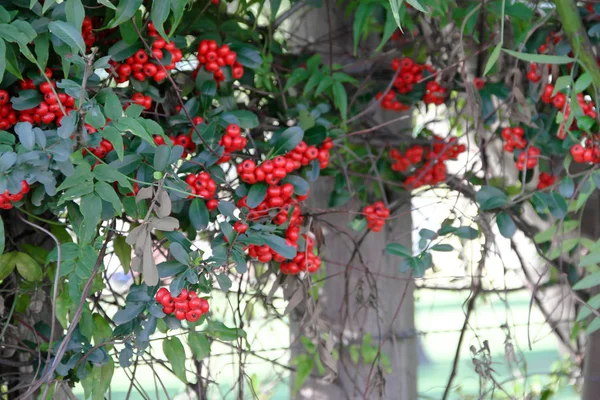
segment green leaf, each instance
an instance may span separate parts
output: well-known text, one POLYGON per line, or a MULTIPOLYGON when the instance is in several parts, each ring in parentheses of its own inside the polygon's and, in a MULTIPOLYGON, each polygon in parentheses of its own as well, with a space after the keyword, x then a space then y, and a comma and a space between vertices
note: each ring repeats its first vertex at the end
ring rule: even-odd
POLYGON ((374 7, 374 3, 365 2, 361 2, 354 13, 353 32, 353 40, 354 46, 353 48, 354 56, 356 56, 359 42, 361 36, 367 34, 368 34, 368 26, 369 25, 365 26, 369 17, 372 13, 374 7))
POLYGON ((403 0, 389 0, 390 5, 393 16, 394 19, 398 28, 401 29, 400 13, 399 12, 401 6, 403 2, 403 0))
POLYGON ((283 257, 287 259, 291 259, 296 256, 297 252, 296 248, 293 247, 287 244, 285 240, 281 237, 271 234, 261 234, 261 236, 265 241, 267 245, 277 253, 283 257))
POLYGON ((98 164, 94 169, 93 173, 97 180, 108 182, 112 183, 116 181, 123 187, 133 190, 133 188, 127 177, 118 171, 113 167, 106 164, 98 164))
MULTIPOLYGON (((44 33, 37 36, 34 40, 35 52, 37 56, 37 62, 39 63, 42 70, 46 68, 49 56, 49 52, 50 36, 48 33, 44 33)), ((0 80, 1 82, 1 75, 0 80)))
POLYGON ((476 196, 476 200, 480 205, 481 210, 485 211, 500 207, 504 205, 508 202, 508 198, 506 194, 498 188, 491 186, 484 186, 477 192, 476 196))
POLYGON ((517 228, 513 220, 509 214, 503 211, 497 215, 496 220, 499 230, 502 236, 506 238, 511 238, 515 233, 517 228))
POLYGON ((412 251, 403 245, 398 243, 390 243, 386 245, 386 251, 390 254, 398 256, 407 257, 412 257, 412 251))
MULTIPOLYGON (((597 271, 593 273, 589 275, 588 275, 582 279, 573 286, 573 290, 581 290, 591 288, 600 285, 600 271, 597 271)), ((596 253, 600 255, 600 252, 596 253)))
POLYGON ((424 13, 427 13, 427 11, 423 6, 418 0, 406 0, 407 3, 417 10, 424 13))
POLYGON ((43 277, 43 273, 40 266, 32 257, 27 254, 18 251, 14 257, 14 262, 19 273, 26 281, 32 282, 41 281, 43 277))
POLYGON ((302 141, 304 134, 303 130, 298 126, 294 126, 288 128, 276 137, 275 143, 273 147, 273 155, 278 155, 286 153, 292 150, 302 141))
POLYGON ((396 24, 392 10, 386 7, 386 18, 384 26, 383 31, 382 39, 375 51, 380 52, 383 47, 389 40, 397 28, 396 24))
POLYGON ((65 3, 65 10, 67 21, 73 25, 77 30, 81 31, 83 21, 85 16, 85 12, 81 0, 67 0, 65 3))
POLYGON ((307 181, 301 177, 297 175, 289 175, 282 181, 285 183, 291 183, 294 187, 294 192, 296 195, 305 196, 309 191, 310 186, 307 181))
POLYGON ((185 364, 186 358, 184 348, 180 340, 176 337, 171 337, 163 340, 163 344, 162 348, 165 355, 169 361, 172 367, 174 373, 179 379, 187 384, 185 364))
POLYGON ((499 42, 494 49, 490 55, 485 67, 483 76, 486 76, 496 63, 499 56, 501 52, 503 43, 499 42))
POLYGON ((102 130, 100 131, 100 135, 107 140, 112 144, 119 159, 122 161, 124 156, 124 147, 122 135, 115 127, 111 126, 107 126, 102 130))
POLYGON ((232 281, 226 273, 223 272, 219 274, 214 275, 216 276, 215 277, 219 286, 223 292, 228 292, 232 285, 232 281))
POLYGON ((170 246, 170 253, 176 260, 182 264, 187 265, 189 262, 189 256, 183 245, 177 242, 173 242, 170 246))
POLYGON ((235 117, 238 121, 240 128, 247 129, 251 129, 255 128, 259 126, 259 121, 257 115, 247 110, 233 110, 222 115, 222 118, 225 118, 230 115, 235 117))
POLYGON ((96 129, 102 129, 106 124, 106 120, 99 106, 95 105, 89 109, 86 113, 85 118, 85 122, 90 125, 96 129))
POLYGON ((120 215, 123 207, 118 195, 112 186, 111 186, 105 182, 97 182, 95 186, 95 190, 102 200, 111 203, 115 212, 115 216, 120 215))
POLYGON ((265 199, 267 191, 268 185, 265 183, 257 183, 252 185, 248 193, 247 204, 249 208, 255 208, 265 199))
POLYGON ((144 140, 149 143, 154 147, 157 147, 152 137, 140 123, 135 119, 131 117, 121 117, 113 125, 122 132, 128 131, 144 140))
POLYGON ((28 110, 37 107, 43 100, 43 96, 39 91, 35 90, 21 90, 18 97, 12 97, 11 99, 12 105, 14 109, 19 111, 28 110))
POLYGON ((54 35, 73 49, 77 49, 83 54, 85 54, 85 44, 81 35, 81 31, 68 22, 60 21, 51 21, 48 26, 49 31, 54 35))
POLYGON ((154 160, 153 164, 155 169, 158 171, 164 171, 168 165, 171 153, 171 148, 167 145, 159 145, 154 155, 154 160))
POLYGON ((565 75, 557 78, 552 95, 553 96, 554 96, 560 91, 571 86, 572 86, 573 82, 572 77, 569 75, 565 75))
POLYGON ((577 316, 576 320, 578 321, 582 321, 592 314, 592 309, 596 310, 596 309, 600 308, 600 294, 597 294, 588 300, 587 305, 588 303, 589 307, 585 306, 582 307, 577 316))
POLYGON ((307 69, 298 68, 293 71, 284 88, 284 92, 285 91, 294 86, 308 79, 310 75, 310 73, 307 69))
POLYGON ((209 213, 206 207, 204 200, 199 198, 194 198, 191 203, 189 210, 189 218, 192 225, 196 231, 203 229, 207 227, 209 223, 209 213))
POLYGON ((28 150, 33 150, 35 143, 35 137, 31 123, 27 122, 21 122, 16 124, 15 128, 15 132, 17 135, 21 144, 28 150))
POLYGON ((476 239, 479 235, 479 231, 469 226, 461 226, 454 231, 454 234, 460 238, 471 240, 476 239))
POLYGON ((586 72, 585 72, 576 80, 575 85, 575 91, 576 93, 580 93, 584 91, 588 88, 592 81, 592 77, 590 73, 586 72))
POLYGON ((112 28, 116 27, 129 20, 133 17, 143 3, 143 0, 120 0, 115 13, 115 17, 108 23, 107 27, 112 28))
POLYGON ((210 354, 210 343, 206 335, 192 331, 190 331, 188 339, 188 344, 194 355, 196 362, 202 360, 210 354))
POLYGON ((170 0, 165 0, 163 1, 156 1, 152 2, 151 17, 152 22, 157 32, 166 40, 168 39, 167 35, 164 30, 163 24, 167 19, 170 12, 171 2, 170 0))
POLYGON ((118 61, 122 61, 134 55, 137 51, 143 47, 140 41, 134 44, 129 44, 122 40, 115 44, 108 50, 108 54, 112 57, 113 60, 118 61))
POLYGON ((535 63, 546 64, 566 64, 571 63, 577 61, 572 57, 551 55, 535 54, 523 53, 510 50, 504 48, 503 51, 512 56, 518 59, 535 63))
POLYGON ((127 274, 129 271, 131 263, 131 254, 132 250, 130 246, 126 241, 126 237, 122 235, 116 235, 113 244, 114 251, 119 260, 124 271, 127 274))
POLYGON ((7 61, 6 60, 6 45, 3 39, 0 39, 0 81, 1 83, 4 76, 7 61))
POLYGON ((312 357, 306 354, 301 354, 294 359, 294 364, 296 364, 295 379, 294 387, 293 392, 293 397, 296 397, 296 395, 311 374, 313 370, 314 366, 314 361, 312 357))
POLYGON ((210 321, 207 325, 204 331, 208 335, 215 338, 225 341, 231 341, 235 340, 239 338, 246 338, 247 334, 243 329, 239 328, 230 328, 225 325, 221 322, 217 321, 210 321))
POLYGON ((108 362, 101 366, 96 366, 92 369, 93 373, 87 376, 92 376, 93 381, 92 392, 92 400, 104 400, 105 396, 104 395, 109 388, 114 372, 114 363, 111 357, 108 357, 108 362))
POLYGON ((347 117, 347 110, 348 102, 346 90, 341 82, 335 81, 332 88, 333 92, 334 103, 336 107, 340 112, 343 121, 345 121, 347 117))
POLYGON ((598 264, 600 263, 600 249, 596 249, 596 250, 591 252, 583 257, 581 259, 579 263, 579 267, 586 267, 598 264))
POLYGON ((453 246, 449 244, 438 244, 431 247, 431 250, 443 252, 449 252, 454 250, 453 246))
POLYGON ((117 121, 118 119, 122 117, 122 106, 117 95, 111 90, 105 94, 104 99, 104 110, 107 117, 113 121, 117 121))
POLYGON ((565 176, 561 181, 559 187, 559 192, 562 196, 566 198, 570 198, 574 194, 575 190, 575 183, 573 179, 569 176, 565 176))
POLYGON ((9 276, 16 266, 15 259, 17 252, 12 252, 4 254, 0 257, 0 281, 5 279, 9 276))

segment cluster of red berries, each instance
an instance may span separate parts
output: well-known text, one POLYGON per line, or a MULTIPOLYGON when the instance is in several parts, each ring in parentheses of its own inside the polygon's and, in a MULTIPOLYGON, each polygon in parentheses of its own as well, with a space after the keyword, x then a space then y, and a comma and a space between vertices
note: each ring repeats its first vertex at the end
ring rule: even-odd
POLYGON ((236 61, 237 56, 235 52, 231 50, 226 43, 219 47, 216 41, 212 40, 202 40, 199 45, 198 50, 198 57, 199 65, 193 76, 194 79, 202 65, 206 71, 213 73, 214 80, 218 82, 225 80, 225 76, 222 68, 226 66, 231 66, 232 76, 235 79, 240 79, 244 74, 244 69, 242 65, 236 61))
POLYGON ((585 147, 580 143, 573 145, 570 150, 571 153, 575 162, 582 163, 600 163, 600 147, 587 138, 585 143, 585 147))
POLYGON ((204 171, 195 174, 189 174, 185 180, 191 189, 193 194, 188 197, 193 198, 197 196, 207 200, 212 199, 215 197, 217 186, 213 179, 211 177, 208 172, 204 171))
POLYGON ((378 93, 376 96, 376 100, 380 100, 383 97, 380 104, 383 109, 391 110, 396 111, 403 111, 411 109, 409 106, 402 103, 396 100, 396 94, 391 88, 384 96, 383 93, 378 93))
POLYGON ((520 149, 524 149, 527 144, 526 140, 523 138, 524 134, 524 129, 521 127, 515 127, 511 128, 507 127, 502 129, 501 135, 505 142, 504 146, 504 150, 508 152, 513 152, 515 148, 520 149))
POLYGON ((28 183, 24 179, 21 183, 21 192, 14 194, 10 194, 7 189, 0 197, 0 209, 10 209, 14 206, 10 202, 16 202, 21 200, 25 194, 30 191, 30 187, 28 183))
POLYGON ((218 163, 223 163, 231 160, 231 153, 234 152, 243 150, 247 144, 247 139, 241 135, 241 130, 239 126, 235 124, 230 124, 226 129, 226 133, 220 140, 220 145, 224 147, 224 153, 218 161, 218 163))
POLYGON ((544 53, 546 52, 551 41, 555 45, 559 43, 562 38, 561 39, 561 34, 556 32, 551 32, 546 38, 546 39, 545 43, 539 46, 538 51, 540 53, 544 53))
POLYGON ((520 153, 517 160, 516 165, 517 169, 521 171, 525 169, 530 169, 535 167, 538 163, 538 159, 541 153, 540 148, 533 146, 529 146, 527 150, 520 153))
POLYGON ((292 206, 296 206, 295 207, 290 218, 290 224, 296 224, 300 215, 299 209, 297 205, 298 201, 302 201, 306 199, 308 195, 300 196, 296 199, 293 198, 294 192, 293 184, 287 183, 280 186, 275 185, 271 185, 267 188, 267 192, 265 198, 260 204, 253 208, 248 207, 247 202, 247 196, 242 197, 237 203, 240 208, 245 207, 249 209, 248 216, 248 221, 254 221, 269 215, 269 210, 277 210, 277 214, 272 219, 275 224, 280 225, 284 224, 287 220, 289 211, 292 206))
MULTIPOLYGON (((114 149, 114 147, 111 142, 103 138, 102 138, 99 146, 93 148, 83 149, 81 153, 85 156, 86 155, 88 151, 97 157, 101 159, 103 159, 108 153, 114 149)), ((94 131, 96 130, 92 128, 94 131)))
POLYGON ((538 72, 537 68, 537 64, 531 62, 529 70, 526 76, 528 80, 534 83, 536 83, 540 81, 541 80, 541 76, 538 72))
POLYGON ((198 297, 197 293, 183 289, 179 295, 173 298, 168 288, 160 288, 156 294, 156 301, 163 306, 163 312, 168 315, 173 314, 173 313, 178 320, 186 320, 190 322, 196 322, 203 315, 209 312, 209 304, 206 299, 198 297))
POLYGON ((75 106, 75 99, 64 93, 58 93, 58 98, 52 90, 56 91, 56 84, 54 81, 41 83, 37 88, 31 79, 20 81, 20 85, 23 90, 39 90, 44 96, 44 100, 36 107, 30 109, 19 111, 18 116, 19 122, 29 122, 34 125, 37 124, 49 124, 53 122, 59 125, 62 119, 63 115, 60 105, 61 103, 67 115, 75 106))
POLYGON ((539 175, 537 187, 538 190, 541 190, 550 186, 554 184, 556 180, 556 177, 550 174, 545 172, 541 172, 539 175))
MULTIPOLYGON (((564 93, 560 92, 553 96, 554 89, 554 85, 548 83, 544 88, 544 90, 541 99, 544 103, 551 104, 563 113, 563 121, 560 126, 557 136, 560 139, 564 139, 567 135, 567 128, 576 128, 576 120, 571 127, 565 127, 565 123, 568 121, 570 112, 570 105, 567 101, 567 97, 564 93)), ((586 101, 585 96, 580 92, 577 96, 577 100, 585 116, 596 119, 597 115, 593 102, 586 101)))
POLYGON ((434 81, 429 81, 426 86, 426 92, 424 96, 423 101, 427 104, 432 104, 439 105, 443 104, 447 94, 447 89, 441 86, 438 82, 434 81))
POLYGON ((320 147, 314 146, 308 146, 303 140, 291 151, 282 156, 278 156, 271 160, 266 160, 258 166, 253 160, 247 160, 237 165, 237 171, 242 181, 251 184, 264 181, 271 185, 276 185, 290 173, 310 164, 314 160, 319 160, 320 168, 323 169, 328 166, 330 154, 329 152, 333 145, 333 141, 327 137, 320 147))
POLYGON ((413 61, 412 59, 406 57, 401 59, 393 59, 391 66, 394 71, 399 71, 393 85, 397 89, 400 94, 406 94, 412 91, 414 85, 420 82, 423 78, 423 71, 426 69, 433 73, 433 68, 429 65, 421 65, 413 61))
POLYGON ((446 141, 434 134, 432 146, 413 145, 405 151, 404 155, 399 151, 395 149, 390 150, 390 156, 394 161, 392 165, 392 170, 408 175, 404 181, 405 186, 414 189, 426 185, 434 185, 442 182, 446 180, 446 171, 445 161, 450 160, 455 160, 459 154, 466 150, 465 145, 456 143, 457 139, 453 137, 446 141))
POLYGON ((17 112, 12 108, 12 104, 10 102, 10 97, 8 93, 4 90, 0 90, 0 130, 6 130, 16 124, 18 120, 17 112))
POLYGON ((93 30, 93 24, 92 20, 89 16, 85 16, 82 25, 82 36, 87 49, 89 49, 94 45, 96 37, 92 30, 93 30))
POLYGON ((143 107, 147 110, 149 110, 152 106, 152 100, 150 96, 145 96, 144 94, 140 93, 135 93, 132 97, 131 101, 132 100, 134 104, 137 104, 143 107))
POLYGON ((365 206, 363 209, 363 213, 367 220, 367 225, 368 229, 374 232, 379 232, 383 227, 385 223, 385 220, 389 217, 390 213, 389 209, 385 207, 384 203, 381 200, 371 205, 365 206))
POLYGON ((321 265, 321 258, 313 252, 314 248, 314 239, 309 235, 305 234, 304 236, 306 247, 305 251, 299 252, 296 255, 292 260, 281 262, 280 269, 283 274, 292 275, 297 275, 299 272, 304 271, 311 273, 317 272, 321 265))
POLYGON ((183 55, 181 50, 177 49, 173 41, 167 42, 158 35, 151 22, 148 26, 148 36, 153 37, 152 50, 152 57, 162 61, 163 55, 163 51, 169 52, 171 57, 171 62, 163 67, 152 62, 149 56, 144 49, 140 49, 132 56, 126 59, 124 63, 111 62, 117 75, 116 82, 121 83, 126 82, 132 75, 136 80, 143 81, 147 78, 152 78, 157 82, 163 81, 167 76, 167 71, 175 69, 177 63, 182 59, 183 55))
POLYGON ((475 86, 478 90, 481 90, 485 85, 485 80, 484 78, 476 77, 473 80, 473 82, 475 86))
MULTIPOLYGON (((177 136, 171 135, 169 137, 173 145, 181 145, 184 149, 181 158, 186 158, 188 154, 196 150, 196 145, 192 139, 195 129, 192 127, 187 135, 182 133, 177 136)), ((166 143, 163 137, 159 135, 154 135, 154 142, 158 145, 162 145, 166 143)), ((194 126, 196 126, 203 122, 203 117, 194 117, 193 122, 194 126)))

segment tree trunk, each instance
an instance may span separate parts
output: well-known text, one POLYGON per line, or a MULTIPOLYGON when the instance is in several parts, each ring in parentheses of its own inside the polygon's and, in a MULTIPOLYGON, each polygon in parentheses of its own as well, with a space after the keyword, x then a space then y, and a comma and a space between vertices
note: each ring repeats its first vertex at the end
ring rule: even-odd
MULTIPOLYGON (((355 232, 347 226, 362 209, 358 201, 352 201, 342 208, 344 212, 320 216, 314 219, 324 230, 326 240, 321 253, 326 270, 326 278, 318 301, 322 317, 330 326, 335 338, 341 340, 338 364, 338 376, 332 384, 315 379, 308 379, 296 396, 297 399, 352 399, 356 398, 417 399, 417 340, 414 328, 414 305, 412 276, 398 272, 399 258, 386 254, 385 247, 387 243, 396 242, 411 248, 411 217, 410 194, 399 197, 389 199, 390 203, 402 204, 390 218, 381 233, 369 232, 356 251, 356 242, 365 234, 355 232), (352 361, 351 352, 361 345, 366 334, 371 337, 368 347, 372 346, 381 358, 389 360, 389 367, 380 369, 378 361, 366 362, 361 356, 357 365, 352 361)), ((349 64, 353 60, 351 23, 344 19, 345 11, 341 6, 335 7, 335 1, 325 0, 321 8, 309 11, 302 20, 292 17, 296 21, 292 28, 297 46, 322 54, 323 63, 349 64)), ((311 195, 307 203, 310 212, 326 209, 333 182, 331 178, 322 177, 311 189, 311 195)), ((297 338, 303 334, 299 320, 292 313, 291 323, 292 359, 307 352, 297 338)), ((410 127, 410 117, 406 123, 387 126, 393 133, 410 127)), ((359 74, 371 67, 366 63, 360 63, 355 70, 346 72, 359 74)), ((391 119, 378 112, 374 119, 380 122, 391 119)))

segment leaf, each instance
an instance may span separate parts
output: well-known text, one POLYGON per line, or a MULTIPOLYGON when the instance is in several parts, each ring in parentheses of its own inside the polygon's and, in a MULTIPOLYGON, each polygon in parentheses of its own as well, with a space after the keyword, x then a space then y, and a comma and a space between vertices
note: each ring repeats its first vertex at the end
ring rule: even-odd
POLYGON ((575 85, 575 93, 580 93, 586 90, 592 82, 592 77, 590 73, 586 72, 585 72, 576 80, 575 85))
POLYGON ((205 334, 190 331, 188 339, 188 344, 197 362, 207 357, 210 353, 210 343, 205 334))
POLYGON ((81 53, 81 54, 85 54, 86 47, 81 34, 81 31, 71 24, 67 22, 61 21, 53 21, 49 23, 48 28, 50 32, 73 49, 77 48, 81 53))
POLYGON ((118 61, 122 61, 134 55, 138 50, 142 48, 141 41, 131 45, 122 40, 115 44, 108 50, 108 54, 112 57, 113 60, 118 61))
POLYGON ((273 147, 273 155, 278 155, 283 154, 292 150, 302 141, 304 134, 303 130, 298 126, 294 126, 288 128, 278 135, 278 136, 273 147))
POLYGON ((22 145, 28 150, 33 150, 35 143, 35 136, 32 127, 31 123, 27 122, 21 122, 16 124, 15 131, 22 145))
POLYGON ((21 90, 18 97, 12 97, 11 99, 12 105, 14 109, 19 111, 28 110, 37 107, 43 101, 43 97, 39 91, 35 90, 21 90))
POLYGON ((156 1, 152 2, 151 17, 152 22, 157 32, 167 41, 167 34, 166 34, 163 26, 168 17, 170 10, 171 4, 171 0, 164 0, 162 1, 156 1))
POLYGON ((185 353, 184 348, 180 340, 176 337, 172 337, 167 339, 163 340, 163 344, 162 348, 165 355, 169 361, 172 367, 174 373, 179 379, 185 383, 187 383, 185 365, 186 357, 185 353))
POLYGON ((347 94, 345 89, 342 83, 336 81, 332 84, 334 103, 336 107, 340 112, 343 121, 345 121, 347 117, 347 109, 348 103, 347 94))
POLYGON ((453 246, 449 244, 438 244, 431 247, 431 250, 443 252, 450 252, 454 250, 453 246))
POLYGON ((255 208, 265 199, 267 192, 268 185, 265 183, 257 183, 252 185, 248 193, 248 196, 246 201, 249 208, 255 208))
POLYGON ((291 259, 296 256, 297 252, 296 248, 293 247, 287 244, 285 240, 281 237, 271 234, 262 234, 261 236, 265 241, 267 245, 277 253, 283 257, 287 259, 291 259))
POLYGON ((133 17, 143 3, 143 0, 120 0, 116 10, 115 11, 115 16, 107 25, 108 28, 112 28, 116 27, 129 20, 133 17))
POLYGON ((231 280, 226 273, 221 273, 216 275, 215 276, 217 281, 219 285, 219 286, 223 292, 228 292, 232 285, 232 281, 231 280))
POLYGON ((354 13, 353 32, 353 44, 354 42, 353 52, 355 57, 357 54, 357 50, 359 42, 361 36, 367 34, 369 29, 365 29, 365 25, 368 19, 372 12, 374 5, 373 3, 365 2, 361 2, 354 13))
POLYGON ((308 194, 310 186, 304 179, 297 175, 289 175, 282 181, 285 183, 291 183, 294 187, 294 194, 302 196, 308 194))
POLYGON ((114 188, 105 182, 97 182, 95 185, 95 190, 102 200, 111 203, 115 212, 115 216, 120 215, 122 210, 123 206, 114 188))
POLYGON ((314 367, 314 363, 313 358, 307 355, 302 354, 294 359, 294 363, 296 364, 295 379, 294 387, 293 392, 293 397, 296 397, 296 395, 308 378, 312 372, 314 367))
POLYGON ((21 252, 17 252, 15 256, 14 260, 17 270, 22 277, 27 281, 32 282, 41 281, 43 277, 43 273, 40 266, 32 257, 27 254, 21 252))
POLYGON ((117 95, 111 90, 106 93, 104 100, 104 110, 107 117, 113 121, 117 121, 118 119, 122 117, 122 106, 117 95))
POLYGON ((486 76, 496 63, 502 49, 503 42, 499 42, 494 49, 490 55, 485 67, 483 76, 486 76))
POLYGON ((170 249, 170 253, 176 260, 185 265, 189 264, 189 258, 188 253, 180 243, 174 242, 175 243, 171 243, 170 249))
MULTIPOLYGON (((600 285, 600 271, 597 271, 593 273, 589 275, 588 275, 582 279, 573 286, 573 290, 581 290, 591 288, 600 285)), ((599 251, 596 257, 598 257, 599 251)))
POLYGON ((124 148, 122 134, 114 126, 108 126, 100 131, 100 135, 107 140, 112 144, 119 159, 119 160, 123 161, 124 157, 124 148))
POLYGON ((9 276, 16 266, 15 261, 15 257, 18 252, 12 252, 4 254, 0 257, 0 280, 4 280, 9 276))
POLYGON ((393 255, 405 257, 412 257, 412 251, 403 245, 398 243, 390 243, 386 245, 386 251, 391 254, 393 255))
POLYGON ((3 39, 0 38, 0 82, 2 82, 4 75, 6 67, 7 62, 6 59, 6 45, 3 39))
POLYGON ((309 78, 310 74, 311 73, 307 70, 302 68, 298 68, 293 71, 284 88, 284 91, 286 91, 290 88, 309 78))
POLYGON ((171 151, 169 145, 160 145, 156 150, 154 157, 154 163, 153 161, 154 168, 158 171, 164 171, 168 164, 170 157, 171 151))
POLYGON ((217 321, 212 321, 207 324, 205 330, 206 334, 212 337, 225 341, 231 341, 235 340, 239 338, 246 338, 247 334, 243 329, 239 328, 230 328, 225 325, 221 322, 217 321))
POLYGON ((138 317, 138 315, 146 308, 145 304, 137 304, 128 304, 125 308, 118 311, 114 314, 113 320, 116 325, 121 325, 126 323, 138 317))
POLYGON ((259 126, 259 121, 257 115, 247 110, 234 110, 223 114, 221 117, 226 120, 228 116, 232 116, 237 118, 237 123, 241 128, 246 129, 251 129, 255 128, 259 126))
POLYGON ((157 147, 152 137, 140 123, 135 119, 131 117, 122 117, 113 125, 118 129, 123 132, 128 131, 141 138, 152 145, 153 147, 157 147))
POLYGON ((576 61, 574 58, 563 56, 536 54, 523 53, 510 50, 504 48, 503 51, 512 56, 518 59, 535 63, 546 64, 566 64, 571 63, 576 61))
POLYGON ((390 5, 393 16, 395 21, 398 28, 402 30, 401 25, 399 10, 403 2, 403 0, 389 0, 390 5))
POLYGON ((565 176, 561 181, 559 187, 559 192, 562 196, 566 198, 570 198, 574 194, 575 190, 575 183, 573 179, 569 176, 565 176))
POLYGON ((81 0, 67 0, 65 3, 65 10, 67 21, 73 25, 77 30, 81 31, 82 25, 85 15, 85 11, 83 6, 81 0))
MULTIPOLYGON (((5 248, 5 230, 3 220, 1 216, 0 217, 0 254, 1 256, 4 252, 5 248)), ((0 280, 2 279, 1 277, 0 280)))
POLYGON ((126 275, 129 271, 131 263, 131 256, 132 250, 130 246, 126 242, 125 236, 121 235, 117 235, 114 240, 113 245, 115 255, 117 256, 126 275))
POLYGON ((196 198, 191 201, 189 212, 189 218, 192 225, 196 231, 207 228, 209 221, 209 213, 207 208, 203 199, 196 198))
POLYGON ((508 202, 508 197, 504 192, 499 189, 492 186, 483 186, 476 194, 476 200, 480 205, 481 210, 485 211, 500 207, 504 205, 508 202))
POLYGON ((109 165, 105 164, 98 164, 94 169, 93 173, 97 180, 108 182, 111 183, 116 182, 123 187, 133 190, 133 188, 127 177, 118 171, 113 167, 109 165))
POLYGON ((498 214, 496 218, 496 222, 498 226, 500 232, 503 237, 507 238, 511 238, 515 233, 517 228, 511 216, 507 213, 503 211, 498 214))
POLYGON ((114 372, 114 364, 113 359, 109 357, 107 363, 101 366, 96 366, 93 370, 93 381, 92 396, 92 400, 104 400, 104 393, 109 389, 110 385, 114 372))

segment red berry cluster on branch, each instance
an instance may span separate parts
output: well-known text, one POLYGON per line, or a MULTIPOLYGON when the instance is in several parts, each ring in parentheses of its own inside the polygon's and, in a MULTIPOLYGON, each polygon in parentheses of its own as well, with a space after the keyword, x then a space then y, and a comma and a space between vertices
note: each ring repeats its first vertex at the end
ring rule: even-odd
POLYGON ((148 26, 148 36, 153 37, 151 57, 143 48, 139 50, 132 56, 127 58, 124 63, 119 63, 113 62, 114 69, 117 75, 116 81, 119 83, 125 83, 131 76, 139 81, 143 81, 147 78, 151 78, 158 82, 163 81, 167 76, 167 71, 175 69, 177 62, 181 61, 183 55, 181 50, 177 48, 173 41, 168 42, 161 38, 154 28, 151 22, 148 26), (163 51, 170 53, 170 63, 163 67, 150 60, 158 59, 162 60, 164 56, 163 51))
POLYGON ((309 235, 305 234, 304 236, 306 248, 305 251, 298 252, 294 258, 289 261, 285 261, 280 264, 280 269, 283 274, 291 275, 295 275, 302 271, 313 273, 319 269, 321 265, 321 258, 313 253, 314 245, 314 239, 309 235))
POLYGON ((423 99, 426 104, 432 104, 439 105, 443 104, 447 95, 447 88, 441 87, 439 83, 435 81, 429 81, 426 86, 426 93, 423 99))
MULTIPOLYGON (((114 149, 114 147, 111 142, 103 138, 102 138, 99 146, 92 148, 88 148, 89 152, 93 154, 97 157, 101 159, 103 159, 108 153, 114 149)), ((81 154, 86 155, 87 154, 87 150, 83 149, 81 154)), ((95 129, 94 129, 90 127, 87 129, 91 128, 95 133, 95 129)))
POLYGON ((206 299, 198 297, 197 293, 183 289, 179 295, 173 298, 168 288, 160 288, 156 294, 156 301, 163 306, 163 312, 168 315, 173 314, 173 313, 178 320, 186 320, 190 322, 194 322, 198 321, 200 317, 209 312, 209 304, 206 299))
POLYGON ((387 218, 389 217, 390 213, 389 209, 385 207, 384 203, 381 200, 371 205, 365 206, 363 209, 363 213, 367 220, 367 225, 368 229, 374 232, 379 232, 383 227, 387 218))
POLYGON ((505 142, 504 146, 504 150, 508 152, 513 152, 515 148, 519 149, 523 149, 526 147, 527 143, 523 137, 524 133, 524 129, 521 127, 515 127, 511 128, 507 127, 502 130, 501 135, 505 142))
POLYGON ((85 16, 82 25, 82 35, 84 42, 85 43, 88 50, 94 45, 96 37, 92 30, 93 30, 93 24, 92 20, 89 16, 85 16))
POLYGON ((241 135, 241 130, 239 126, 235 124, 230 124, 226 129, 226 133, 220 140, 220 145, 224 147, 224 153, 218 161, 218 163, 222 163, 227 162, 231 160, 231 153, 242 150, 246 147, 247 143, 247 139, 241 135))
POLYGON ((446 141, 438 136, 434 135, 432 146, 413 145, 405 151, 404 155, 398 150, 394 149, 390 150, 390 156, 394 161, 391 168, 395 171, 401 172, 406 176, 404 183, 406 187, 414 189, 426 185, 434 185, 442 182, 446 180, 446 170, 445 161, 450 160, 455 160, 459 154, 465 151, 466 147, 462 144, 457 144, 455 136, 446 141))
POLYGON ((383 109, 391 110, 396 111, 403 111, 411 109, 409 106, 402 103, 396 100, 396 93, 391 89, 384 95, 380 92, 376 96, 376 100, 380 100, 383 96, 383 99, 380 104, 383 109))
POLYGON ((539 46, 538 48, 538 52, 540 53, 544 53, 548 50, 548 46, 549 46, 551 41, 554 45, 555 45, 559 43, 562 38, 560 33, 556 32, 551 32, 546 38, 545 43, 539 46))
MULTIPOLYGON (((62 119, 63 115, 60 104, 62 104, 67 116, 71 110, 75 108, 75 99, 64 93, 58 93, 55 82, 51 80, 51 83, 45 82, 41 83, 37 88, 32 80, 24 80, 20 82, 22 90, 38 90, 44 95, 44 100, 36 107, 18 112, 18 122, 29 122, 33 125, 38 124, 49 124, 53 122, 59 125, 62 119), (58 98, 53 92, 57 90, 58 98)), ((47 70, 47 75, 52 73, 47 70)))
POLYGON ((433 68, 429 65, 421 65, 413 61, 412 59, 407 57, 400 59, 392 59, 392 70, 398 71, 397 76, 393 84, 400 94, 406 94, 412 91, 415 84, 419 83, 423 78, 423 72, 425 69, 433 73, 433 68))
POLYGON ((143 107, 147 110, 149 110, 152 106, 152 100, 150 96, 145 96, 144 94, 140 93, 134 93, 133 97, 132 95, 132 100, 134 104, 137 104, 143 107))
POLYGON ((0 130, 6 130, 16 124, 18 120, 18 116, 16 111, 12 108, 12 104, 10 102, 10 97, 7 91, 3 90, 0 90, 0 130))
POLYGON ((237 171, 241 181, 251 184, 258 182, 265 182, 271 185, 276 185, 290 173, 310 164, 314 160, 319 160, 321 170, 328 167, 330 154, 329 150, 333 147, 333 143, 330 138, 326 138, 320 147, 307 145, 303 140, 291 151, 282 156, 278 156, 271 160, 265 160, 258 167, 253 160, 247 160, 237 165, 237 171))
POLYGON ((556 177, 550 174, 545 172, 541 172, 539 175, 538 179, 537 190, 541 190, 548 187, 553 185, 556 181, 556 177))
POLYGON ((241 79, 244 74, 244 69, 242 65, 236 61, 237 56, 235 52, 231 50, 226 43, 219 47, 216 41, 212 40, 202 40, 199 45, 198 50, 198 59, 199 65, 193 77, 198 73, 199 69, 203 67, 208 72, 213 73, 214 80, 218 82, 225 80, 225 76, 222 68, 226 66, 231 66, 232 77, 235 79, 241 79))
POLYGON ((10 209, 14 206, 11 203, 19 201, 23 198, 24 195, 30 191, 30 186, 24 179, 21 183, 21 191, 15 194, 11 194, 7 189, 0 197, 0 209, 10 209))
POLYGON ((600 147, 597 143, 593 143, 591 139, 587 138, 585 142, 585 147, 580 143, 573 145, 570 150, 571 153, 575 162, 582 163, 600 163, 600 147))
POLYGON ((185 180, 191 189, 193 194, 188 197, 194 199, 195 195, 207 200, 215 197, 217 186, 213 179, 211 177, 208 172, 204 171, 195 174, 189 174, 185 180))
POLYGON ((539 75, 537 68, 537 64, 531 62, 529 70, 527 74, 527 79, 532 82, 535 83, 539 82, 541 79, 541 75, 539 75))
POLYGON ((538 165, 538 159, 541 154, 540 148, 534 146, 530 146, 524 151, 519 154, 516 164, 517 169, 521 171, 525 169, 531 169, 538 165))

